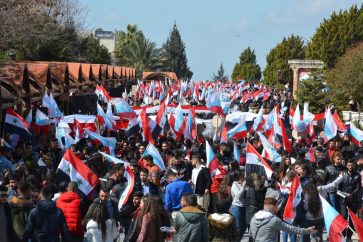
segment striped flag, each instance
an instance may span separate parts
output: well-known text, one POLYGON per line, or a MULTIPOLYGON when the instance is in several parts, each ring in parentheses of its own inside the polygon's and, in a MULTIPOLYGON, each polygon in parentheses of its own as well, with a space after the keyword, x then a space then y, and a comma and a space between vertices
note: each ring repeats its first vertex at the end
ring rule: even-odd
POLYGON ((335 122, 331 113, 330 109, 328 109, 325 114, 325 120, 324 135, 325 133, 324 141, 325 143, 334 138, 337 134, 338 127, 337 126, 335 122))
POLYGON ((129 165, 125 169, 124 177, 125 177, 127 181, 127 185, 119 200, 118 206, 118 210, 120 210, 127 202, 132 192, 134 187, 135 179, 134 174, 129 165))
POLYGON ((281 163, 282 158, 275 148, 269 143, 267 139, 261 132, 257 132, 257 133, 264 148, 264 150, 266 154, 265 158, 266 158, 271 161, 279 163, 280 161, 281 163))
POLYGON ((272 173, 273 173, 272 169, 269 165, 264 159, 255 149, 250 143, 247 143, 246 162, 246 164, 258 165, 263 167, 268 178, 271 178, 272 173))
POLYGON ((99 182, 99 179, 95 173, 93 173, 91 169, 86 165, 69 149, 65 153, 58 167, 57 172, 57 176, 59 180, 64 181, 73 181, 77 183, 80 191, 86 196, 92 191, 99 182))
MULTIPOLYGON (((142 158, 148 155, 151 155, 153 158, 153 162, 159 167, 160 171, 162 171, 166 170, 166 168, 163 160, 159 152, 153 144, 149 144, 142 155, 142 158)), ((142 160, 144 159, 139 159, 142 160)))
POLYGON ((107 154, 103 152, 99 151, 100 154, 107 160, 114 164, 124 164, 125 168, 126 167, 130 166, 130 163, 126 161, 119 159, 113 156, 107 154))
POLYGON ((98 142, 102 143, 103 146, 109 150, 110 155, 115 155, 115 149, 117 142, 116 138, 114 137, 104 137, 98 134, 87 129, 84 129, 84 131, 88 136, 89 138, 93 140, 97 140, 98 142))
POLYGON ((206 164, 210 171, 211 177, 218 176, 225 174, 226 172, 219 163, 208 141, 206 141, 206 152, 207 160, 206 164))
POLYGON ((359 129, 351 122, 350 124, 349 133, 351 142, 358 146, 358 148, 360 144, 361 143, 359 142, 363 140, 363 131, 359 129))
POLYGON ((285 221, 292 222, 294 219, 296 215, 295 212, 295 208, 297 207, 301 200, 302 193, 302 189, 298 176, 295 176, 293 180, 291 185, 290 192, 284 211, 283 218, 285 221))
POLYGON ((24 120, 22 116, 21 116, 12 109, 11 108, 7 108, 6 110, 5 123, 4 129, 8 132, 11 132, 25 138, 29 138, 31 135, 31 134, 28 129, 29 128, 29 124, 24 120))

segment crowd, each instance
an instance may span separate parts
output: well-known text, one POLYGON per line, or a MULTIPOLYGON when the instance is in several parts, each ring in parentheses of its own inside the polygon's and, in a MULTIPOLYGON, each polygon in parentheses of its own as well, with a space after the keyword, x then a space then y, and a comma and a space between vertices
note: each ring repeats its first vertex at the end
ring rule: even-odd
MULTIPOLYGON (((355 215, 362 211, 363 146, 358 146, 351 142, 348 133, 342 133, 327 141, 323 129, 316 126, 314 135, 293 138, 289 113, 292 98, 290 89, 279 91, 272 89, 269 98, 251 99, 241 103, 242 96, 232 100, 231 110, 245 112, 262 109, 267 115, 278 105, 282 122, 292 143, 292 151, 287 153, 283 145, 277 150, 282 160, 278 162, 264 158, 273 171, 269 176, 261 166, 248 163, 247 146, 252 145, 261 155, 264 148, 260 136, 251 129, 251 123, 246 123, 249 131, 244 137, 234 141, 230 138, 221 141, 221 137, 190 140, 172 135, 171 129, 166 126, 154 143, 164 163, 163 171, 151 155, 143 155, 148 144, 140 132, 127 137, 125 130, 103 130, 102 137, 116 137, 115 157, 127 162, 114 164, 98 153, 107 151, 107 147, 97 144, 84 136, 76 143, 69 148, 100 180, 88 195, 80 190, 81 183, 76 180, 63 180, 56 173, 65 152, 60 145, 53 128, 49 128, 46 139, 44 133, 33 134, 33 139, 19 139, 14 147, 9 147, 10 139, 7 132, 0 145, 0 242, 36 241, 41 242, 71 241, 108 242, 117 241, 122 232, 125 236, 125 242, 189 241, 241 241, 244 234, 248 231, 250 241, 278 241, 282 230, 282 241, 323 241, 323 232, 325 227, 322 198, 326 198, 339 214, 348 219, 348 207, 355 215), (296 178, 301 186, 301 196, 293 209, 294 215, 292 220, 284 220, 289 196, 296 178), (134 181, 131 193, 123 205, 119 204, 130 184, 125 174, 128 167, 132 171, 134 181), (218 166, 212 169, 208 166, 207 142, 211 144, 218 166), (306 158, 312 149, 314 158, 306 158), (236 148, 240 151, 237 158, 234 152, 236 148)), ((352 239, 354 224, 349 220, 350 225, 341 233, 347 241, 352 239)), ((186 98, 190 105, 205 106, 205 103, 186 98)), ((198 114, 198 118, 210 119, 214 116, 198 114)), ((140 100, 130 97, 129 102, 141 104, 140 100)))

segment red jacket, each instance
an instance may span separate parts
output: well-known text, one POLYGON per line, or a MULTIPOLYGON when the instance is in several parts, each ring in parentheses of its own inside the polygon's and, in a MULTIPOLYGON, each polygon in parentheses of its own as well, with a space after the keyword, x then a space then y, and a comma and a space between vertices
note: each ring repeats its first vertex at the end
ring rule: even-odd
POLYGON ((77 193, 73 192, 66 192, 62 194, 59 197, 56 202, 57 207, 61 209, 63 211, 69 230, 70 233, 75 236, 82 236, 84 235, 84 231, 83 227, 81 223, 82 222, 81 203, 81 199, 77 193))

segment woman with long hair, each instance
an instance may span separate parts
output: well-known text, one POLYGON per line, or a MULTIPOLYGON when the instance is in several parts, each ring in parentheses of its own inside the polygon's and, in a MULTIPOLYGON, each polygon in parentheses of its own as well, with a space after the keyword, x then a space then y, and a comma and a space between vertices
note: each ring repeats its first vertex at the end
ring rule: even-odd
POLYGON ((281 181, 285 178, 285 177, 287 173, 291 168, 291 161, 290 157, 285 155, 284 157, 283 155, 280 163, 278 177, 280 182, 281 181))
POLYGON ((87 229, 87 241, 92 242, 113 242, 113 241, 118 234, 118 231, 116 225, 113 220, 109 218, 109 215, 108 210, 106 205, 102 203, 101 203, 96 206, 96 207, 93 214, 92 219, 88 222, 86 227, 87 229))
POLYGON ((251 173, 246 179, 246 190, 247 188, 246 195, 246 224, 249 225, 252 218, 256 212, 263 209, 263 205, 266 192, 266 188, 264 184, 266 179, 262 177, 255 173, 251 173))
POLYGON ((231 178, 229 174, 224 174, 223 177, 222 181, 218 189, 218 199, 222 199, 231 200, 231 178))
POLYGON ((140 218, 141 223, 140 232, 138 237, 137 242, 163 242, 166 236, 163 235, 160 228, 164 226, 170 226, 170 218, 162 204, 161 199, 157 196, 151 196, 142 200, 142 210, 140 218))

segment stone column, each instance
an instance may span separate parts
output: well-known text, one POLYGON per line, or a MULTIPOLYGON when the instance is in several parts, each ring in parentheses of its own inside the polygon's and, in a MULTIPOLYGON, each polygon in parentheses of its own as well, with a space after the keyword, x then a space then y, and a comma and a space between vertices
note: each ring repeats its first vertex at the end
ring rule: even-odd
POLYGON ((296 93, 298 89, 299 81, 299 69, 298 67, 294 67, 293 70, 293 96, 295 100, 297 98, 296 93))

